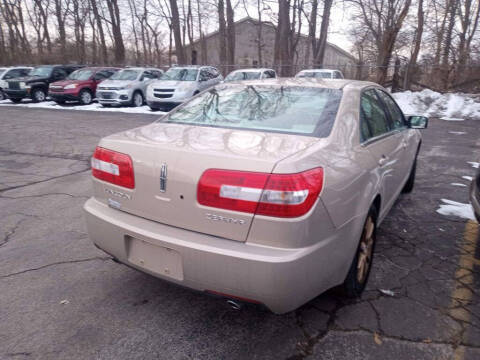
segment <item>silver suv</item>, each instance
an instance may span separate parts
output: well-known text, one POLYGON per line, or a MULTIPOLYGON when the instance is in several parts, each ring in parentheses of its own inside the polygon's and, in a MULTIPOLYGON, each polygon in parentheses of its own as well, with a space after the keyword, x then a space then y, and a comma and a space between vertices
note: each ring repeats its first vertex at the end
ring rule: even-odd
POLYGON ((154 68, 133 67, 131 68, 125 68, 119 71, 103 82, 97 87, 96 96, 98 101, 102 106, 121 105, 131 105, 137 107, 142 106, 144 103, 146 87, 153 81, 161 77, 164 71, 154 68))
POLYGON ((0 68, 0 101, 6 99, 6 96, 3 90, 4 89, 8 87, 8 85, 7 80, 22 77, 24 77, 28 75, 32 69, 32 67, 20 66, 22 67, 12 67, 0 68))
POLYGON ((202 91, 221 82, 223 77, 215 67, 209 66, 186 66, 184 67, 172 67, 162 75, 161 79, 150 84, 147 89, 147 104, 153 110, 158 110, 165 107, 172 107, 180 104, 202 91))

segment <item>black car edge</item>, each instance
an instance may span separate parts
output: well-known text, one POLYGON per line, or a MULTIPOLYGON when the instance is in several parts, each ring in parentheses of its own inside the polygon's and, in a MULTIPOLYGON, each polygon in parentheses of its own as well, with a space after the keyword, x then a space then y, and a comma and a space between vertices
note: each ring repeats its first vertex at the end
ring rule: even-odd
POLYGON ((12 102, 17 103, 26 98, 31 98, 33 102, 40 102, 46 100, 48 93, 50 84, 57 81, 64 80, 70 73, 85 66, 83 65, 41 65, 34 68, 31 72, 29 76, 7 80, 8 87, 4 89, 4 92, 12 102))
POLYGON ((477 221, 480 223, 480 168, 477 172, 476 176, 473 180, 471 184, 470 191, 470 201, 472 205, 477 221))

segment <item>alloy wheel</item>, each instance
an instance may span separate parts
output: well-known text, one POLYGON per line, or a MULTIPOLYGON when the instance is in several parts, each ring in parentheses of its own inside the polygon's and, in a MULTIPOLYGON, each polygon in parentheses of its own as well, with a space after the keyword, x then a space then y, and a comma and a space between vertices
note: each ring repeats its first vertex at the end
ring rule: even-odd
POLYGON ((134 105, 135 107, 139 107, 143 105, 143 98, 141 94, 140 93, 136 93, 134 96, 134 105))
POLYGON ((358 260, 357 265, 357 279, 359 283, 364 283, 368 275, 369 270, 372 262, 373 249, 374 245, 374 233, 375 225, 371 215, 370 214, 365 224, 360 244, 358 260))
POLYGON ((92 100, 92 97, 90 93, 91 92, 85 91, 81 94, 81 102, 86 105, 90 104, 92 100))
POLYGON ((42 90, 36 90, 34 93, 34 100, 38 102, 40 102, 45 101, 46 97, 46 95, 44 91, 42 90))

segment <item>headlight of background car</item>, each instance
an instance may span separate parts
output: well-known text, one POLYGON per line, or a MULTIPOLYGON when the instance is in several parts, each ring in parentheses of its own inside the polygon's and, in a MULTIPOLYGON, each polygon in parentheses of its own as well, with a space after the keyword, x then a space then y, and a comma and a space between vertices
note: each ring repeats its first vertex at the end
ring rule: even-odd
POLYGON ((19 85, 21 89, 23 89, 27 88, 26 85, 26 83, 24 82, 20 82, 19 85))
POLYGON ((64 87, 66 88, 63 89, 75 89, 77 86, 77 84, 70 84, 64 87))

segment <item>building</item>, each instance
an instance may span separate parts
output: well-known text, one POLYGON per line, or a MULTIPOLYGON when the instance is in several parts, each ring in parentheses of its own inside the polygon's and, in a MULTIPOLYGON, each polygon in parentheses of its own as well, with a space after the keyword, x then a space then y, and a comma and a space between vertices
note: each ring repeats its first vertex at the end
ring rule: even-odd
MULTIPOLYGON (((258 28, 260 24, 258 20, 248 17, 235 22, 235 31, 236 35, 235 46, 235 64, 228 64, 224 72, 229 72, 240 67, 273 67, 274 59, 275 27, 271 22, 262 22, 262 47, 262 64, 259 60, 258 47, 258 28)), ((204 36, 205 44, 202 45, 199 39, 185 46, 185 51, 189 64, 195 64, 205 63, 209 65, 220 66, 219 51, 219 32, 216 31, 204 36), (206 58, 202 53, 202 48, 206 50, 206 58)), ((351 78, 355 76, 357 62, 356 58, 344 50, 333 44, 327 43, 324 60, 324 68, 340 69, 345 76, 351 78)), ((293 60, 294 66, 292 74, 306 68, 311 68, 312 61, 311 56, 306 57, 311 51, 308 50, 310 43, 307 36, 300 34, 296 55, 293 60)))

